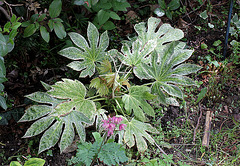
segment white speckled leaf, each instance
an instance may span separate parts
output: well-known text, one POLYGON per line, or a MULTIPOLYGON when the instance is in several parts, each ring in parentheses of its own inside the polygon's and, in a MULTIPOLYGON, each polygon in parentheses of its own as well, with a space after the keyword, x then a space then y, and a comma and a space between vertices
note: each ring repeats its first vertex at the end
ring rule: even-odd
POLYGON ((145 23, 140 23, 135 25, 134 28, 136 31, 138 35, 138 38, 142 41, 143 45, 148 42, 148 41, 153 40, 157 41, 157 44, 156 49, 159 50, 163 49, 165 47, 164 44, 169 42, 176 41, 177 41, 183 38, 184 36, 184 32, 183 34, 182 30, 173 28, 170 24, 164 24, 160 26, 161 27, 157 29, 158 26, 161 21, 159 18, 151 17, 148 20, 147 24, 147 28, 145 27, 145 23))
POLYGON ((66 48, 60 51, 59 54, 75 61, 72 62, 67 66, 77 71, 81 71, 80 77, 92 76, 95 72, 96 62, 101 62, 108 57, 105 55, 107 54, 106 50, 109 44, 109 40, 108 35, 106 30, 99 38, 99 33, 97 29, 90 21, 87 30, 88 43, 87 41, 83 36, 77 33, 73 32, 69 33, 70 38, 77 47, 72 47, 66 48))
POLYGON ((51 106, 43 105, 34 105, 30 107, 24 112, 26 112, 19 121, 20 122, 30 121, 35 120, 41 117, 50 113, 53 109, 51 106))
POLYGON ((34 136, 39 134, 46 130, 53 122, 56 119, 53 117, 48 116, 43 118, 42 118, 32 124, 31 126, 27 131, 23 137, 24 138, 26 138, 34 136))
POLYGON ((140 66, 144 63, 148 63, 150 62, 149 55, 155 48, 156 46, 156 41, 152 40, 150 40, 145 44, 143 44, 140 40, 136 40, 132 45, 132 48, 130 48, 130 46, 125 43, 122 47, 121 52, 119 57, 122 62, 126 65, 131 66, 133 67, 133 71, 135 75, 142 79, 147 77, 146 74, 141 71, 142 67, 140 66), (145 75, 142 75, 143 74, 145 75))
MULTIPOLYGON (((180 64, 189 58, 193 52, 192 50, 184 49, 185 44, 178 42, 173 42, 167 45, 160 53, 156 49, 151 55, 151 61, 150 65, 146 64, 142 65, 144 72, 148 73, 151 79, 155 80, 152 85, 152 93, 158 95, 158 100, 163 104, 172 103, 166 101, 166 97, 163 91, 167 92, 171 96, 177 97, 183 99, 183 94, 181 90, 177 85, 195 85, 194 81, 185 75, 198 71, 198 70, 202 68, 196 65, 186 64, 180 64)), ((173 102, 175 106, 177 102, 173 102)), ((168 101, 173 101, 172 99, 168 101)))
POLYGON ((53 85, 51 90, 48 91, 48 94, 54 97, 62 99, 66 99, 67 101, 61 103, 56 106, 54 111, 51 114, 51 116, 64 116, 64 115, 69 113, 74 110, 78 111, 82 113, 90 119, 92 119, 96 112, 96 108, 94 102, 89 100, 85 99, 86 92, 86 88, 85 87, 80 81, 76 80, 67 79, 63 79, 63 81, 60 81, 53 85))
POLYGON ((60 138, 59 146, 61 152, 67 148, 72 142, 75 135, 74 128, 75 126, 76 131, 80 137, 81 141, 85 141, 86 134, 85 131, 85 126, 81 123, 84 123, 89 125, 93 123, 96 112, 96 108, 94 102, 89 100, 85 99, 86 89, 82 83, 77 80, 63 79, 63 81, 60 81, 48 88, 50 90, 46 93, 42 92, 36 92, 27 96, 29 98, 37 102, 42 103, 41 105, 34 105, 28 108, 23 116, 20 121, 21 122, 33 120, 40 118, 40 119, 33 123, 27 131, 24 136, 24 138, 32 137, 45 131, 40 141, 39 149, 39 153, 54 146, 60 138))
POLYGON ((40 140, 39 150, 38 153, 40 153, 54 146, 58 141, 60 137, 62 130, 63 126, 63 122, 59 121, 56 121, 43 135, 40 140))

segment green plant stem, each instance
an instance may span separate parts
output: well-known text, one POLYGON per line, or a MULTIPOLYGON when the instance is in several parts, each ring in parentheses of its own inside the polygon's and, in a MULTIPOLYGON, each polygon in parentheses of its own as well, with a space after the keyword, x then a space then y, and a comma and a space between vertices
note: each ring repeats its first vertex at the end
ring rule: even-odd
POLYGON ((96 99, 91 100, 93 101, 99 101, 106 100, 106 98, 100 98, 96 99))
POLYGON ((142 85, 144 86, 152 85, 154 83, 153 82, 144 84, 142 85))
POLYGON ((95 95, 97 96, 93 96, 86 99, 88 100, 91 100, 98 97, 102 97, 99 95, 95 95))
POLYGON ((0 141, 0 145, 6 146, 6 144, 5 144, 1 142, 0 141))
POLYGON ((121 114, 122 113, 124 117, 127 117, 119 103, 115 98, 115 101, 121 110, 121 114))
POLYGON ((98 155, 103 145, 106 141, 105 141, 107 137, 106 131, 103 136, 103 140, 99 149, 98 150, 98 151, 93 160, 90 166, 94 166, 93 165, 96 161, 98 157, 98 155))

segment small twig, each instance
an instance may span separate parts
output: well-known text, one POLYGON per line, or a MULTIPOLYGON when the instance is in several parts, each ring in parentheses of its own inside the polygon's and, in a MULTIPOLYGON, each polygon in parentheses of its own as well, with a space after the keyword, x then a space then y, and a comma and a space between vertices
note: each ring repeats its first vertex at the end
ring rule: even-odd
POLYGON ((1 142, 0 141, 0 145, 6 146, 6 144, 5 144, 1 142))
POLYGON ((193 143, 195 143, 196 138, 196 134, 200 121, 200 120, 202 116, 202 109, 200 103, 199 104, 200 116, 199 116, 196 127, 195 126, 193 137, 193 143))
POLYGON ((224 123, 228 120, 230 119, 227 119, 223 121, 220 126, 219 131, 220 133, 222 128, 222 127, 224 123))
POLYGON ((155 144, 160 151, 165 155, 167 155, 161 147, 155 142, 155 144))
POLYGON ((11 18, 7 12, 4 8, 0 6, 0 11, 5 15, 8 20, 11 20, 11 18))

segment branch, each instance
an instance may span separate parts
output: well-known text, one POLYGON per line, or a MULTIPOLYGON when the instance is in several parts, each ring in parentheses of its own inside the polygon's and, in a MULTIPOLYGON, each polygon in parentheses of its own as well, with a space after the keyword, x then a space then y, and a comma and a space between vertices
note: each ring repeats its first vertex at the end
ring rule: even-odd
POLYGON ((5 15, 8 20, 11 20, 11 18, 7 12, 4 8, 0 6, 0 11, 5 15))

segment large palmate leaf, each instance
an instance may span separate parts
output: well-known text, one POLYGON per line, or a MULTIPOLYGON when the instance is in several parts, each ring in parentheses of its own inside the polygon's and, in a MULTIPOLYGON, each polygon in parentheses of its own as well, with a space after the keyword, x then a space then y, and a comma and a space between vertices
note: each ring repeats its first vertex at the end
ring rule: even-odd
POLYGON ((150 61, 150 57, 152 56, 148 55, 155 49, 159 52, 163 50, 167 45, 167 43, 174 41, 180 40, 184 37, 184 33, 179 29, 177 29, 173 28, 170 24, 164 24, 162 25, 157 29, 161 20, 157 18, 151 17, 150 19, 149 17, 147 24, 147 28, 144 22, 135 25, 134 27, 138 35, 138 39, 134 41, 131 48, 128 44, 124 44, 121 50, 122 54, 120 54, 120 60, 125 64, 133 67, 133 71, 135 75, 141 79, 148 79, 150 78, 148 74, 144 71, 143 64, 148 64, 150 61))
POLYGON ((122 47, 121 52, 119 57, 122 62, 126 65, 131 66, 133 67, 133 71, 135 75, 140 75, 137 73, 141 73, 141 67, 143 63, 148 63, 150 62, 149 55, 155 48, 156 46, 156 41, 154 40, 149 40, 148 42, 144 43, 140 40, 136 40, 132 45, 132 49, 126 42, 122 47))
POLYGON ((148 20, 147 24, 147 28, 145 27, 145 23, 143 22, 135 25, 134 28, 138 35, 138 39, 142 41, 143 45, 144 45, 150 41, 153 40, 157 41, 157 44, 156 49, 158 50, 162 50, 165 46, 164 44, 174 41, 177 41, 183 38, 184 37, 184 33, 180 29, 174 28, 169 24, 164 24, 159 27, 159 29, 157 29, 158 26, 161 21, 159 18, 151 17, 148 20))
POLYGON ((201 67, 193 64, 180 64, 183 62, 188 59, 191 55, 193 51, 192 50, 184 49, 185 44, 178 42, 173 42, 169 44, 160 52, 155 51, 152 53, 152 57, 151 64, 149 65, 145 64, 143 65, 143 69, 151 79, 155 80, 154 81, 152 85, 152 93, 158 95, 161 102, 165 104, 167 103, 166 98, 162 90, 163 90, 172 96, 177 97, 182 99, 183 98, 183 94, 179 87, 175 85, 178 85, 176 84, 183 85, 195 85, 195 82, 191 79, 185 76, 185 75, 196 72, 201 69, 201 67))
POLYGON ((159 133, 155 128, 150 125, 151 124, 141 122, 133 118, 131 121, 129 121, 124 117, 121 116, 123 119, 122 123, 126 124, 128 126, 125 128, 125 132, 123 138, 124 138, 124 142, 131 148, 132 147, 136 144, 139 152, 144 152, 147 148, 147 144, 146 140, 147 140, 152 144, 156 143, 155 142, 154 140, 148 132, 153 133, 159 133))
POLYGON ((95 68, 96 62, 102 62, 105 58, 106 60, 106 54, 108 54, 104 51, 106 50, 109 44, 109 39, 106 31, 99 37, 99 33, 97 29, 90 21, 87 29, 88 43, 87 41, 83 36, 77 33, 73 32, 69 33, 70 38, 77 47, 69 47, 64 49, 59 52, 59 54, 75 61, 71 62, 68 66, 77 71, 81 71, 80 77, 92 76, 95 72, 95 68))
POLYGON ((150 116, 155 117, 155 113, 153 109, 146 101, 147 100, 149 100, 154 98, 157 97, 149 93, 150 91, 150 89, 148 87, 144 86, 133 86, 129 88, 129 94, 125 94, 122 98, 123 103, 125 104, 125 108, 128 114, 131 114, 132 112, 133 111, 136 118, 142 121, 145 121, 145 116, 143 112, 150 116))
POLYGON ((86 90, 83 84, 76 80, 64 79, 58 82, 54 85, 52 85, 50 90, 46 93, 42 92, 36 92, 27 96, 30 99, 36 102, 41 103, 41 105, 34 105, 28 108, 23 116, 19 122, 30 121, 38 119, 37 121, 32 124, 23 137, 26 138, 34 136, 44 132, 44 133, 40 141, 39 150, 39 154, 43 151, 52 147, 59 141, 59 146, 61 152, 67 148, 73 141, 75 135, 74 128, 75 128, 81 140, 81 141, 85 141, 85 129, 83 123, 88 124, 92 124, 94 115, 96 114, 96 108, 94 102, 86 99, 85 100, 86 90))

